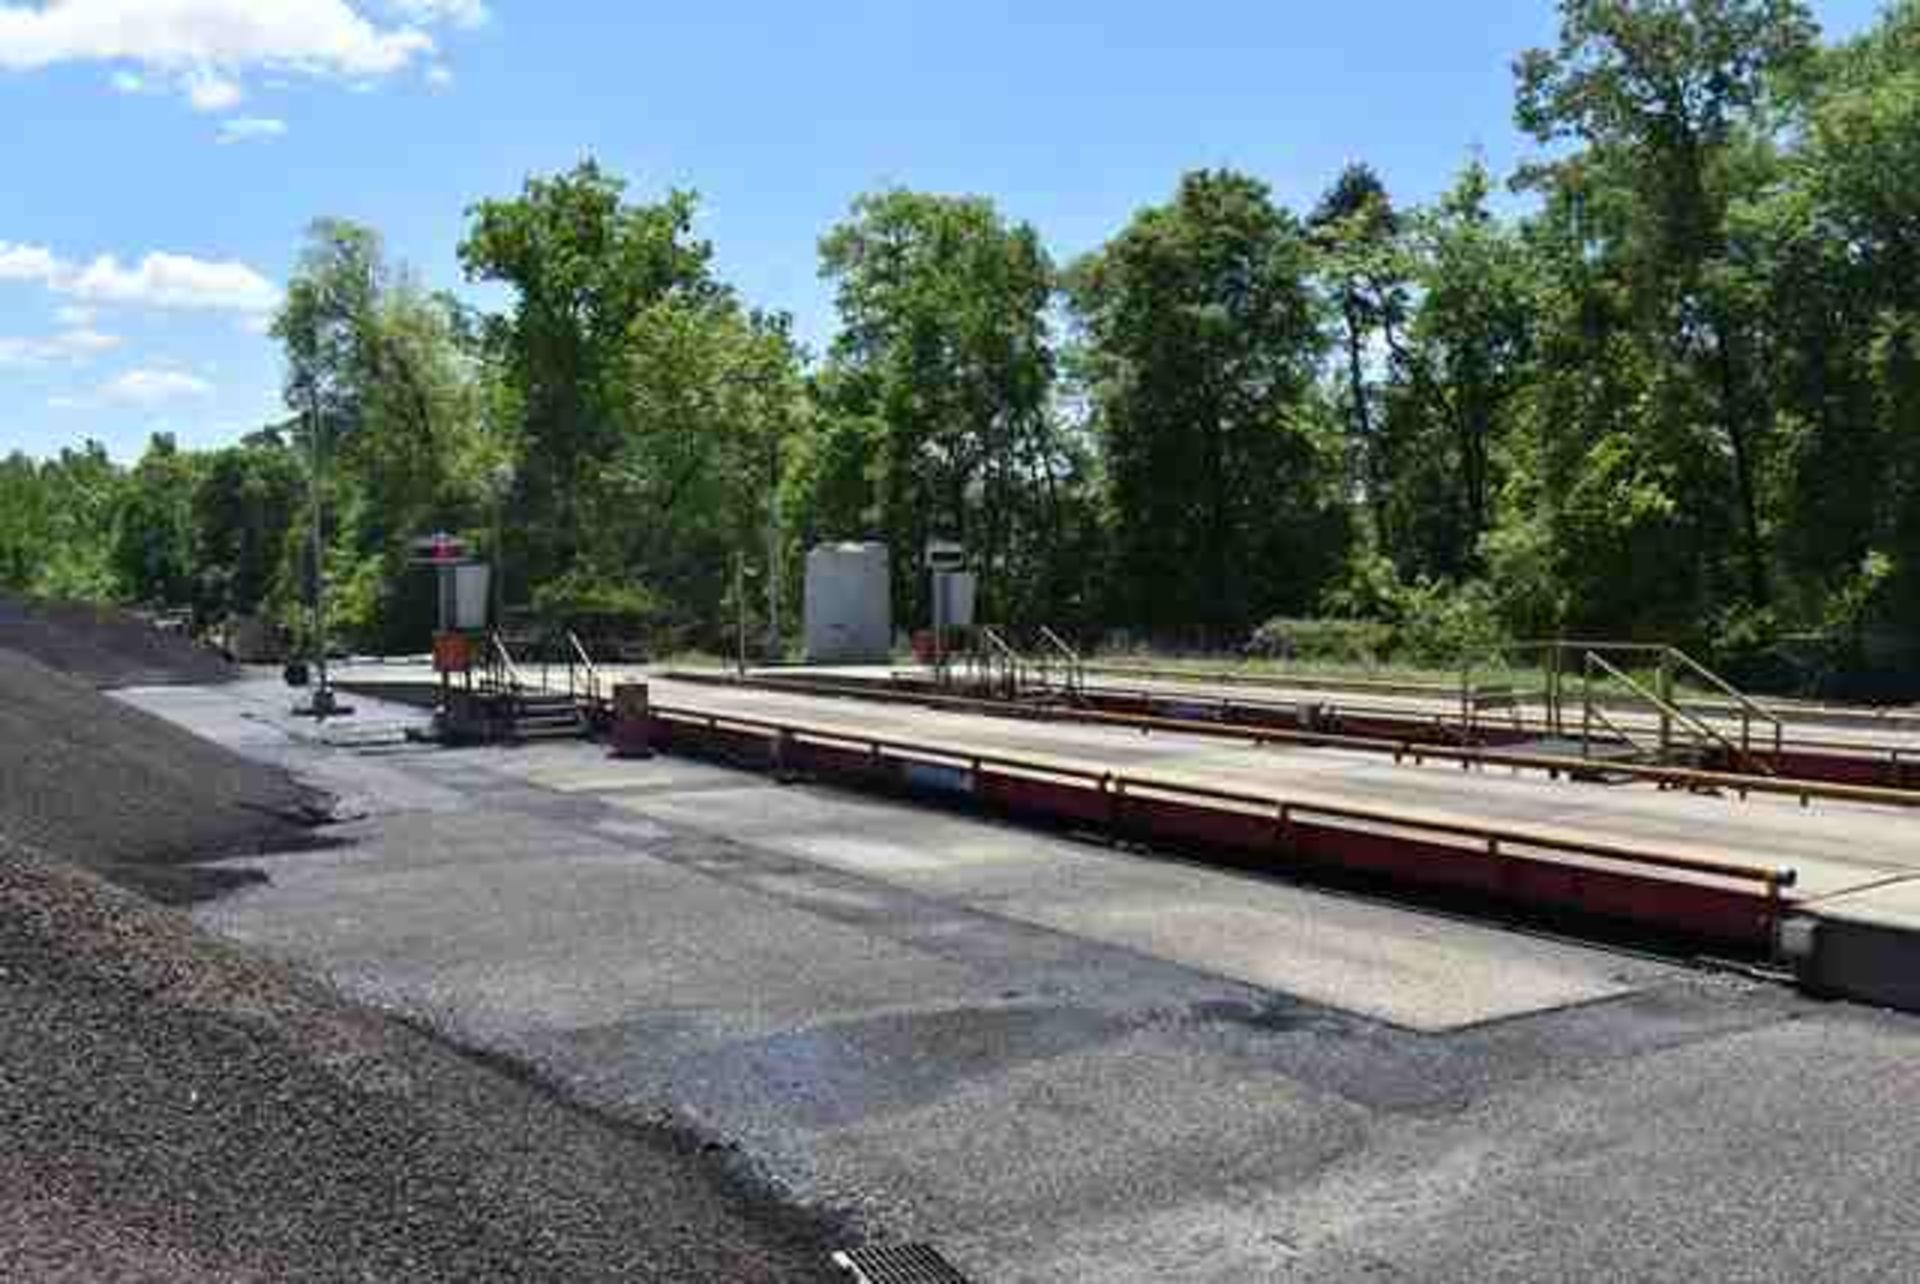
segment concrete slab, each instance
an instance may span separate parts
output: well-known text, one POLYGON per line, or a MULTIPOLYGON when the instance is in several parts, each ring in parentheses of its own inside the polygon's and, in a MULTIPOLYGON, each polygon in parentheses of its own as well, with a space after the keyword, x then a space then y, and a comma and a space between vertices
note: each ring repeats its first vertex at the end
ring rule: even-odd
POLYGON ((1164 863, 922 809, 805 788, 752 789, 675 797, 616 795, 613 806, 675 826, 710 832, 994 914, 1380 1019, 1406 1028, 1437 1031, 1625 994, 1660 970, 1613 955, 1398 910, 1229 872, 1164 863))

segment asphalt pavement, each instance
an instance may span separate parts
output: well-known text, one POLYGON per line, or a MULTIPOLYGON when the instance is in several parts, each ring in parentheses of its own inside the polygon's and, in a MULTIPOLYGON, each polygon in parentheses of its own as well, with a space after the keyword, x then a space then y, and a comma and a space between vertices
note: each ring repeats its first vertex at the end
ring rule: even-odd
POLYGON ((588 744, 452 752, 331 746, 277 727, 269 694, 245 683, 190 693, 134 692, 143 707, 215 734, 249 729, 241 750, 284 764, 361 811, 334 848, 257 862, 270 879, 197 910, 203 925, 322 972, 352 996, 409 1013, 467 1043, 519 1061, 617 1118, 670 1112, 799 1199, 860 1232, 931 1240, 977 1280, 1909 1278, 1920 1235, 1910 1211, 1920 1190, 1920 1022, 1806 997, 1764 981, 1474 923, 674 759, 614 763, 588 744))

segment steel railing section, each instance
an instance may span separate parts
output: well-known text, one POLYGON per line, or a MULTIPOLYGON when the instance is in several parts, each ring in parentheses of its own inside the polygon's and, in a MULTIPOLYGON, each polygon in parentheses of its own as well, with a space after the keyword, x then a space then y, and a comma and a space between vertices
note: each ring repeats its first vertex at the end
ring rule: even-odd
MULTIPOLYGON (((747 679, 682 671, 665 674, 669 681, 743 689, 761 689, 903 704, 1031 721, 1053 721, 1240 740, 1255 746, 1274 744, 1389 754, 1400 760, 1453 762, 1465 769, 1533 770, 1572 777, 1598 771, 1628 776, 1668 788, 1791 797, 1807 807, 1815 799, 1908 809, 1920 807, 1920 751, 1890 750, 1889 764, 1900 773, 1901 781, 1890 787, 1863 780, 1775 774, 1753 775, 1647 763, 1564 756, 1401 736, 1301 730, 1267 724, 1231 721, 1235 713, 1252 713, 1257 708, 1222 699, 1194 703, 1142 692, 1136 697, 1143 712, 1112 712, 1093 707, 1062 709, 803 677, 763 676, 747 679)), ((1877 760, 1840 760, 1865 776, 1881 765, 1877 760)))
POLYGON ((1770 725, 1772 729, 1772 751, 1776 758, 1780 755, 1785 739, 1784 721, 1775 713, 1752 699, 1684 652, 1676 648, 1668 648, 1669 659, 1726 696, 1731 698, 1741 713, 1742 735, 1742 752, 1752 755, 1752 727, 1756 720, 1770 725))
MULTIPOLYGON (((1645 686, 1596 652, 1589 651, 1583 657, 1583 697, 1585 708, 1583 735, 1597 712, 1591 694, 1592 677, 1595 670, 1619 683, 1653 707, 1660 715, 1661 753, 1670 750, 1670 721, 1677 721, 1694 734, 1697 741, 1718 744, 1734 762, 1743 760, 1763 774, 1772 774, 1772 769, 1703 720, 1690 713, 1666 696, 1647 690, 1645 686)), ((1608 720, 1606 725, 1618 735, 1618 728, 1608 720)))
POLYGON ((1078 651, 1049 627, 1042 625, 1038 632, 1043 644, 1051 653, 1060 657, 1064 666, 1066 692, 1077 700, 1084 690, 1084 662, 1078 651))
POLYGON ((1481 895, 1538 908, 1559 909, 1759 950, 1769 950, 1796 871, 1698 855, 1591 840, 1556 831, 1487 825, 1349 804, 1218 788, 1144 774, 1101 771, 1055 762, 873 736, 832 728, 668 705, 649 710, 656 748, 694 747, 733 753, 774 771, 804 771, 869 785, 956 798, 1057 823, 1096 827, 1116 836, 1185 844, 1481 895))
POLYGON ((488 634, 488 655, 489 681, 496 691, 512 694, 516 694, 526 689, 526 683, 504 639, 497 629, 488 634))
POLYGON ((565 633, 565 641, 568 647, 568 694, 578 703, 583 703, 596 710, 604 698, 599 669, 575 631, 569 628, 565 633), (576 665, 580 676, 576 681, 576 665))

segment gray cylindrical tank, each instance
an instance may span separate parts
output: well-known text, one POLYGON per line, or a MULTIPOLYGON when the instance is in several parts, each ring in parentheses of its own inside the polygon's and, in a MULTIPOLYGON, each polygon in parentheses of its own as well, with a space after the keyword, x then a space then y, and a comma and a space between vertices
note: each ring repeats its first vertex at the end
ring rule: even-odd
POLYGON ((816 546, 806 557, 805 606, 805 654, 809 663, 883 663, 890 659, 892 636, 889 557, 886 545, 878 543, 840 543, 816 546))

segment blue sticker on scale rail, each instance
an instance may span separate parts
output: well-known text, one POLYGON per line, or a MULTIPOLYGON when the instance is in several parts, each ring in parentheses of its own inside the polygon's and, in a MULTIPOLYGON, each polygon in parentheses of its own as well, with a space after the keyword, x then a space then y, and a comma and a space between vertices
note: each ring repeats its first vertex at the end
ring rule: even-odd
POLYGON ((911 788, 928 791, 972 795, 975 789, 973 772, 966 768, 951 765, 908 761, 904 766, 905 781, 911 788))

